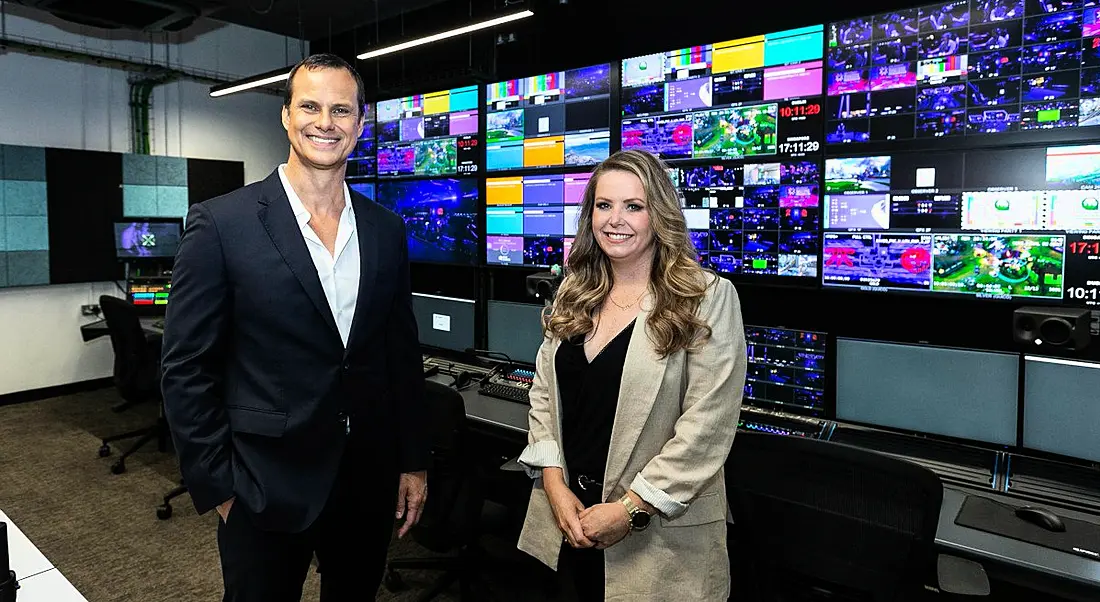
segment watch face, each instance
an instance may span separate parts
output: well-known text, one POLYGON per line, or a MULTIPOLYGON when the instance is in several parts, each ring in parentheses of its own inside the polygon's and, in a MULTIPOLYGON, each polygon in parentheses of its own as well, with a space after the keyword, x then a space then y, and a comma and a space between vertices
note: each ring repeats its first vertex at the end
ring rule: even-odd
POLYGON ((651 518, 649 514, 643 511, 638 511, 633 514, 631 518, 632 524, 635 529, 645 529, 649 524, 651 518))

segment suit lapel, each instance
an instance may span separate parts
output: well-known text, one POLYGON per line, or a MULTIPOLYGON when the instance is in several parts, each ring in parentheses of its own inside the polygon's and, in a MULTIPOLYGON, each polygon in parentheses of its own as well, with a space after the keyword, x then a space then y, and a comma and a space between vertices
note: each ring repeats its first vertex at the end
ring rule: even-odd
POLYGON ((258 215, 274 245, 334 335, 339 339, 339 332, 319 279, 316 268, 294 215, 277 170, 262 182, 259 203, 258 215))
POLYGON ((350 350, 367 317, 367 313, 375 286, 380 252, 379 245, 379 238, 374 220, 375 215, 373 203, 352 190, 351 197, 355 219, 360 258, 360 277, 358 294, 349 336, 348 350, 350 350))
MULTIPOLYGON (((667 358, 660 358, 654 349, 647 321, 649 313, 645 304, 637 316, 630 340, 622 376, 612 432, 611 441, 604 477, 605 496, 622 477, 631 453, 649 416, 665 373, 667 358)), ((651 302, 651 296, 647 296, 645 303, 651 302)))

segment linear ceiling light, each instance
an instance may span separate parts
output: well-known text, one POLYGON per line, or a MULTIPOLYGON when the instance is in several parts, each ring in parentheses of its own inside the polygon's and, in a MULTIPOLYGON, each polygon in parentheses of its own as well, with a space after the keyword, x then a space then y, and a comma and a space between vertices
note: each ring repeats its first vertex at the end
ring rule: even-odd
POLYGON ((400 51, 417 46, 457 36, 517 20, 533 16, 533 11, 525 10, 520 12, 465 26, 451 30, 404 42, 394 45, 366 52, 358 55, 357 59, 364 60, 400 51))
POLYGON ((248 78, 211 87, 209 94, 212 97, 218 97, 250 89, 264 86, 286 80, 289 75, 291 67, 285 67, 279 69, 256 75, 248 78))

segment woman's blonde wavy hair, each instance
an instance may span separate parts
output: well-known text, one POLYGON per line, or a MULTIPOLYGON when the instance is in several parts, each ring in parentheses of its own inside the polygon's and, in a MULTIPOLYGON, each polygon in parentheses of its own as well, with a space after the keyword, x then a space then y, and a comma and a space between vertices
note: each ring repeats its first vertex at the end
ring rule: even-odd
POLYGON ((575 237, 567 262, 566 276, 558 289, 553 304, 543 316, 544 329, 553 337, 563 340, 595 331, 594 313, 609 295, 614 283, 611 262, 599 246, 592 231, 596 186, 603 174, 612 171, 623 171, 637 176, 642 183, 653 236, 653 257, 649 290, 653 294, 647 322, 657 353, 663 357, 680 350, 693 348, 710 337, 710 328, 696 314, 711 279, 696 260, 697 252, 690 238, 678 195, 664 163, 652 154, 639 150, 625 150, 615 153, 596 167, 585 190, 575 237))

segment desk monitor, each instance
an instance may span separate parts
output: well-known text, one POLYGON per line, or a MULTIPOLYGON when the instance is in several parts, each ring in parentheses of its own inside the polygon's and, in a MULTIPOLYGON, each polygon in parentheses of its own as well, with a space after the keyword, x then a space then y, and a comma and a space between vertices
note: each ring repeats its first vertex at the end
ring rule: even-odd
POLYGON ((171 286, 171 281, 167 279, 144 279, 140 280, 131 280, 127 282, 127 298, 142 314, 163 314, 169 301, 171 286))
POLYGON ((1100 363, 1086 362, 1025 355, 1024 416, 1022 445, 1027 448, 1100 463, 1100 443, 1096 436, 1096 425, 1100 423, 1100 398, 1096 395, 1100 388, 1100 363))
POLYGON ((180 241, 182 230, 182 221, 178 219, 169 219, 138 218, 128 221, 114 222, 114 236, 117 258, 137 260, 146 259, 171 259, 175 257, 180 241))
POLYGON ((424 346, 460 352, 475 347, 475 301, 471 300, 418 293, 413 293, 413 310, 418 327, 420 343, 424 346))
POLYGON ((1016 354, 838 338, 836 349, 836 415, 839 420, 1000 445, 1016 445, 1019 358, 1016 354))
POLYGON ((543 305, 497 301, 488 301, 488 350, 506 354, 513 361, 534 365, 540 345, 543 340, 542 319, 543 305))
POLYGON ((761 408, 817 417, 825 417, 825 385, 827 338, 825 333, 818 332, 745 325, 748 366, 744 395, 744 403, 761 408))

